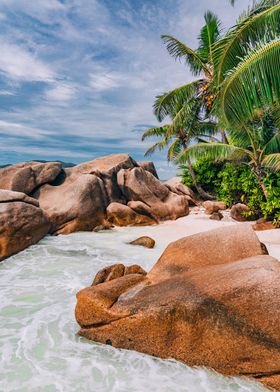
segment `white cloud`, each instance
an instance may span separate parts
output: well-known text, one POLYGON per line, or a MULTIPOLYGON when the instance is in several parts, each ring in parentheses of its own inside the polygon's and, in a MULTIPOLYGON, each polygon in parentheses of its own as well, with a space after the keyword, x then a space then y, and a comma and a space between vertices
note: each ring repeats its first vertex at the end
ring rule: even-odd
POLYGON ((0 40, 0 70, 6 76, 15 80, 22 81, 39 81, 48 82, 53 81, 55 74, 49 65, 36 58, 36 56, 18 45, 13 44, 5 42, 2 40, 0 40))
MULTIPOLYGON (((70 159, 69 158, 70 154, 73 159, 73 160, 78 159, 89 159, 89 154, 76 151, 69 153, 69 150, 57 148, 57 149, 53 148, 43 147, 36 147, 30 146, 27 150, 26 146, 15 145, 17 146, 12 146, 11 151, 12 152, 24 154, 28 153, 30 155, 36 156, 40 156, 41 159, 46 159, 46 157, 54 159, 58 159, 58 157, 70 159)), ((4 141, 4 143, 0 145, 0 151, 4 151, 3 152, 7 151, 7 147, 9 147, 8 142, 6 145, 4 141)))
POLYGON ((46 97, 51 103, 52 101, 65 102, 71 100, 74 98, 77 92, 77 88, 68 84, 62 83, 56 83, 55 85, 46 92, 46 97))
MULTIPOLYGON (((18 94, 17 103, 20 99, 24 102, 1 112, 0 132, 9 135, 20 135, 28 138, 43 138, 47 146, 36 150, 30 141, 30 147, 16 146, 23 152, 40 153, 44 159, 48 154, 55 158, 80 154, 80 158, 87 158, 84 150, 89 149, 89 139, 93 150, 97 154, 114 152, 118 149, 135 154, 139 160, 149 143, 140 143, 140 132, 130 132, 135 128, 135 124, 156 124, 152 109, 154 97, 159 94, 189 81, 192 77, 184 64, 176 63, 168 54, 160 38, 160 34, 172 34, 193 47, 197 46, 197 34, 203 22, 203 13, 209 8, 218 12, 226 25, 233 23, 240 9, 246 7, 248 0, 237 2, 237 7, 231 8, 227 0, 181 0, 169 1, 161 0, 145 7, 146 2, 134 2, 130 0, 111 1, 95 0, 69 0, 62 2, 55 0, 0 0, 0 15, 8 10, 17 17, 17 26, 8 18, 2 22, 7 28, 0 32, 3 42, 0 41, 0 70, 7 78, 1 78, 9 84, 3 87, 2 95, 8 95, 10 91, 18 94), (16 89, 25 81, 34 82, 48 81, 46 92, 42 94, 40 84, 37 90, 31 87, 28 93, 16 89), (61 140, 62 148, 69 146, 69 151, 49 148, 53 142, 52 133, 66 138, 61 140), (71 142, 79 130, 79 146, 71 142)), ((165 152, 152 157, 157 161, 160 172, 165 173, 176 170, 165 164, 165 152)), ((9 143, 5 142, 5 149, 9 150, 9 143)), ((14 147, 10 140, 10 151, 14 147)))
MULTIPOLYGON (((32 126, 21 124, 23 123, 17 123, 6 121, 0 120, 0 133, 9 136, 15 136, 26 137, 32 139, 41 139, 50 135, 51 135, 51 132, 49 131, 44 130, 32 127, 32 126)), ((1 144, 3 141, 2 139, 1 144)))
POLYGON ((11 91, 7 90, 0 90, 0 96, 10 96, 15 95, 15 93, 11 91))
POLYGON ((110 73, 99 72, 95 73, 91 73, 90 76, 90 80, 89 84, 92 89, 96 91, 100 91, 100 92, 113 89, 119 87, 120 85, 120 80, 119 76, 113 73, 110 73))

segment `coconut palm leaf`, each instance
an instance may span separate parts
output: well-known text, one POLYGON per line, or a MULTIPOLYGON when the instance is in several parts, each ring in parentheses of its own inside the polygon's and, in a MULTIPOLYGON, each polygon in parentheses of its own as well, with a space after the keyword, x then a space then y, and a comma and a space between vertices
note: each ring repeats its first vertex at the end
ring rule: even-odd
POLYGON ((207 74, 209 73, 209 69, 207 65, 197 52, 193 50, 183 43, 174 37, 169 35, 162 35, 161 37, 166 45, 168 51, 172 57, 179 60, 184 59, 186 63, 190 68, 191 72, 195 75, 199 75, 203 70, 207 74))
POLYGON ((192 158, 195 159, 207 159, 211 160, 230 159, 242 158, 245 156, 251 155, 249 151, 245 149, 230 145, 221 143, 200 143, 189 147, 179 154, 177 158, 177 163, 183 163, 192 158))
POLYGON ((280 62, 280 39, 260 44, 260 46, 252 50, 236 68, 232 70, 230 74, 225 80, 222 86, 220 98, 221 108, 227 123, 235 127, 242 126, 243 123, 254 118, 255 109, 266 107, 269 105, 279 104, 280 98, 280 80, 279 76, 280 62))
POLYGON ((272 154, 268 155, 264 158, 262 164, 276 171, 280 171, 280 153, 274 153, 276 154, 272 154))
POLYGON ((247 149, 248 147, 252 145, 253 137, 251 133, 252 130, 249 128, 242 128, 241 130, 239 129, 230 129, 227 136, 228 138, 229 144, 237 146, 243 148, 247 149))
POLYGON ((218 39, 220 35, 220 29, 221 23, 216 15, 209 11, 204 15, 205 23, 200 32, 199 39, 199 47, 197 52, 202 59, 203 59, 204 63, 209 63, 211 66, 213 63, 213 45, 218 39))
POLYGON ((188 136, 188 137, 192 137, 196 127, 199 127, 202 122, 199 117, 199 112, 200 108, 196 99, 192 99, 184 104, 176 114, 173 119, 168 129, 167 134, 169 137, 173 135, 173 136, 177 134, 180 130, 184 129, 188 136))
POLYGON ((145 131, 142 136, 142 140, 143 142, 146 138, 153 137, 164 137, 166 136, 167 128, 168 127, 166 124, 165 126, 159 127, 150 128, 145 131))
POLYGON ((157 150, 161 150, 163 149, 169 144, 170 140, 171 139, 166 138, 166 139, 160 141, 154 144, 146 151, 144 155, 146 156, 150 156, 151 155, 157 150))
POLYGON ((156 97, 156 100, 154 104, 154 113, 158 120, 161 121, 167 116, 175 115, 178 110, 178 108, 182 106, 186 101, 188 101, 195 95, 200 82, 202 82, 199 80, 184 85, 180 87, 163 94, 156 97))
POLYGON ((280 131, 278 131, 278 133, 273 136, 264 147, 262 151, 262 156, 271 154, 276 153, 280 153, 280 131))
POLYGON ((179 154, 182 149, 182 141, 178 138, 176 138, 171 145, 168 150, 168 154, 167 155, 168 161, 170 161, 172 160, 179 154))
POLYGON ((220 84, 228 71, 237 66, 240 61, 248 53, 248 46, 253 44, 266 36, 266 39, 273 39, 280 34, 280 7, 279 0, 266 0, 255 4, 246 17, 229 31, 224 38, 220 39, 215 46, 214 51, 214 58, 216 73, 217 84, 220 84))

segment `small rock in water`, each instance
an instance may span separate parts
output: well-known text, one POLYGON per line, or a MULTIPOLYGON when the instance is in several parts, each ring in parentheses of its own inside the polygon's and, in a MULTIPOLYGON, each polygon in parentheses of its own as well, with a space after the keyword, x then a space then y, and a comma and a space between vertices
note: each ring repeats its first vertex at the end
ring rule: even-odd
POLYGON ((130 244, 135 245, 143 246, 147 248, 154 248, 155 244, 155 240, 147 236, 143 236, 131 242, 130 243, 130 244))
POLYGON ((216 212, 212 213, 210 217, 208 218, 212 220, 216 220, 218 221, 222 220, 224 216, 223 215, 222 213, 218 211, 219 212, 216 212))

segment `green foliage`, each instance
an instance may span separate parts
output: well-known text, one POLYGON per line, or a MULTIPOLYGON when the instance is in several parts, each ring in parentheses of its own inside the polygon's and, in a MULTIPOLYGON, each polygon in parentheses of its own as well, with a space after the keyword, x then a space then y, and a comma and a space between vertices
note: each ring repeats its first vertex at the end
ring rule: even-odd
MULTIPOLYGON (((262 190, 259 186, 256 178, 249 166, 241 163, 217 162, 206 160, 198 160, 193 166, 195 171, 198 183, 206 190, 214 195, 218 199, 224 201, 228 207, 240 202, 248 205, 254 215, 258 218, 262 216, 266 219, 273 220, 276 224, 280 224, 280 173, 274 173, 267 170, 263 181, 266 186, 268 194, 266 201, 262 190)), ((181 166, 183 170, 182 182, 189 187, 193 187, 192 179, 186 166, 181 166)))
MULTIPOLYGON (((222 162, 214 162, 209 160, 205 160, 199 159, 193 166, 196 175, 197 183, 203 187, 206 191, 214 195, 216 194, 216 189, 218 189, 220 184, 220 180, 218 176, 224 165, 222 162)), ((194 186, 191 175, 186 165, 182 165, 179 167, 183 169, 182 182, 189 187, 193 188, 194 186)))

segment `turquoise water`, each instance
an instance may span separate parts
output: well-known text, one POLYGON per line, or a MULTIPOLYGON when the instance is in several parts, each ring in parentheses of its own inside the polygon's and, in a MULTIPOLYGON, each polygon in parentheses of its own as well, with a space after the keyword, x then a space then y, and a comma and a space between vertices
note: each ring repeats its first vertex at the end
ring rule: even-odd
POLYGON ((137 392, 145 391, 168 392, 194 392, 245 391, 256 392, 265 390, 261 385, 242 380, 227 378, 205 369, 192 369, 175 361, 165 361, 131 351, 121 350, 87 341, 77 336, 78 326, 74 318, 75 294, 78 290, 90 284, 97 270, 109 264, 120 262, 127 264, 136 263, 140 264, 148 270, 161 253, 169 239, 161 233, 162 228, 155 227, 148 229, 157 235, 157 248, 150 250, 129 245, 128 241, 146 233, 146 228, 128 228, 102 233, 78 233, 67 236, 47 237, 38 244, 0 263, 0 290, 1 294, 0 309, 0 391, 7 392, 84 392, 137 392))

